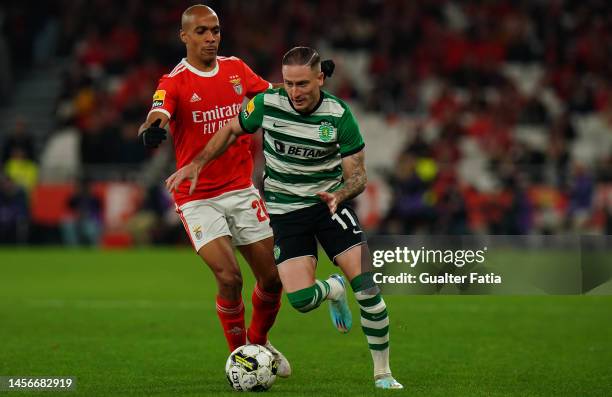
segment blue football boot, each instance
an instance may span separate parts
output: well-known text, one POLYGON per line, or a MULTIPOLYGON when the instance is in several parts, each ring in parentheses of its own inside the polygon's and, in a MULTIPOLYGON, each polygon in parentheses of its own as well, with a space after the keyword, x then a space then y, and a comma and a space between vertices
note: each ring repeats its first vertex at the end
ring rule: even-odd
POLYGON ((343 289, 341 296, 335 300, 329 299, 329 309, 332 322, 339 332, 344 333, 349 332, 352 326, 352 315, 347 302, 346 285, 344 278, 338 274, 333 274, 329 277, 339 282, 343 289))
POLYGON ((377 379, 375 379, 375 386, 376 388, 385 389, 403 389, 403 385, 396 381, 391 374, 389 374, 377 379))

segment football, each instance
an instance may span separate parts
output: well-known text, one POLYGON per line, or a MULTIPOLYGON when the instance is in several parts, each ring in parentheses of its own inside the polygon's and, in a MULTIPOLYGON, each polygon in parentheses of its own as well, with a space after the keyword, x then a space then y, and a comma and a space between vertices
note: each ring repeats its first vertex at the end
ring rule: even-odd
POLYGON ((271 352, 263 346, 255 344, 248 344, 235 349, 229 356, 226 363, 225 370, 228 381, 230 385, 234 390, 243 391, 263 391, 267 390, 272 386, 276 379, 278 364, 275 358, 271 352))

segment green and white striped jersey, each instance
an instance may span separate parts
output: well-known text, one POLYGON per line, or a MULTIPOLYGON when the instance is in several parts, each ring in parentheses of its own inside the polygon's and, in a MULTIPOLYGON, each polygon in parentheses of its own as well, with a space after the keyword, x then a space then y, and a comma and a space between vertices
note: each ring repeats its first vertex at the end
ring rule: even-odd
POLYGON ((321 90, 321 99, 312 112, 306 115, 298 113, 293 107, 284 88, 278 88, 256 95, 239 115, 240 125, 245 132, 253 133, 262 127, 264 132, 263 147, 266 164, 264 175, 264 192, 269 214, 282 214, 310 206, 322 202, 316 194, 321 191, 332 192, 341 188, 343 183, 341 161, 343 157, 356 153, 363 149, 364 143, 357 123, 348 106, 341 100, 321 90))

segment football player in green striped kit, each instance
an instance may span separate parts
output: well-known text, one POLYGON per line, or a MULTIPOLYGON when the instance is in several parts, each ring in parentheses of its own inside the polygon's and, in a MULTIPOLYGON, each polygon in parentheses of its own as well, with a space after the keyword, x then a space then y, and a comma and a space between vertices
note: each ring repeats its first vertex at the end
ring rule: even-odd
POLYGON ((264 154, 266 162, 264 180, 264 192, 275 240, 274 254, 283 286, 293 307, 301 312, 307 312, 318 307, 324 300, 328 300, 333 323, 340 332, 348 332, 353 324, 346 298, 346 280, 336 273, 325 280, 316 279, 317 240, 331 259, 342 271, 350 283, 360 307, 361 324, 373 358, 375 386, 384 389, 402 389, 402 385, 393 378, 389 364, 389 320, 385 303, 373 281, 367 266, 361 265, 368 247, 355 212, 345 203, 364 191, 367 179, 364 163, 364 144, 357 122, 345 102, 320 89, 324 81, 319 53, 308 47, 295 47, 284 55, 282 63, 284 88, 272 89, 254 97, 238 117, 219 130, 193 162, 179 170, 167 179, 166 184, 169 190, 177 189, 183 179, 192 179, 191 190, 195 189, 197 177, 207 163, 222 154, 240 135, 255 132, 261 127, 264 132, 264 154))

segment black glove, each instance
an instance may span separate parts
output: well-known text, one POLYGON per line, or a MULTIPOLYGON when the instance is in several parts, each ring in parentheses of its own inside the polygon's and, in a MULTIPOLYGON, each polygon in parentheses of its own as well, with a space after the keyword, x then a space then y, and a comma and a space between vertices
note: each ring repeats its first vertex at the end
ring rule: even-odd
POLYGON ((161 144, 163 140, 166 140, 166 129, 159 127, 161 123, 161 119, 157 119, 149 127, 142 132, 142 138, 144 146, 150 148, 157 148, 161 144))
POLYGON ((321 70, 323 73, 325 78, 331 77, 335 69, 335 64, 333 60, 329 59, 327 60, 323 60, 321 63, 321 70))

